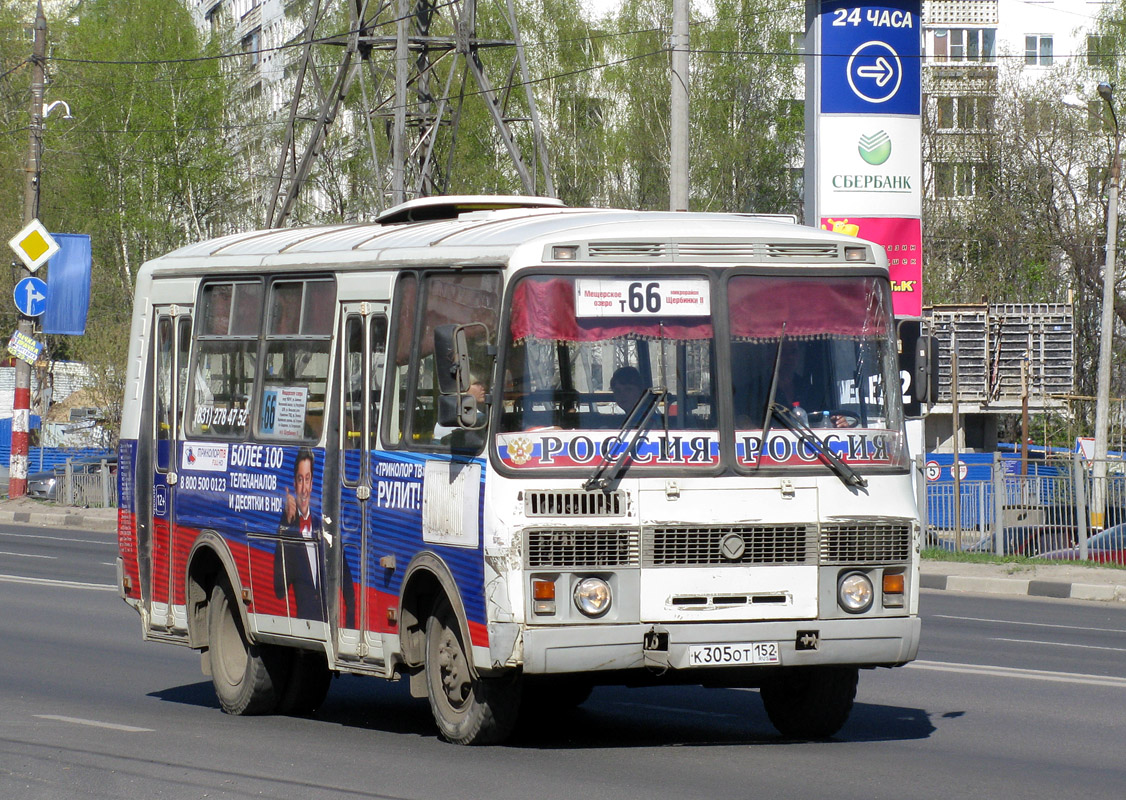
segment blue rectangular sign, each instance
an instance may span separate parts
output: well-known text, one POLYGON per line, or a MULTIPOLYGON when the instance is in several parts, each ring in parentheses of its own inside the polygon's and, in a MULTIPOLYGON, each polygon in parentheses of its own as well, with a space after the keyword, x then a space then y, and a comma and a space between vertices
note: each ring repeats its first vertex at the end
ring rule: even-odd
POLYGON ((821 113, 901 115, 919 115, 921 110, 921 72, 922 38, 920 24, 921 0, 887 0, 881 3, 861 4, 839 0, 822 0, 820 17, 820 43, 821 113))

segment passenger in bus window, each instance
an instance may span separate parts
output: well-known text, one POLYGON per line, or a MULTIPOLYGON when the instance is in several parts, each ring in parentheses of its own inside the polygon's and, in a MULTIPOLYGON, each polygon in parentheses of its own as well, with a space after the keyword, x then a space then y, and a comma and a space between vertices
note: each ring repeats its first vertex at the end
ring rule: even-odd
MULTIPOLYGON (((287 485, 285 502, 279 522, 278 533, 283 538, 277 543, 274 560, 274 582, 275 594, 279 599, 286 597, 289 587, 294 587, 295 617, 323 621, 321 555, 322 530, 319 517, 313 513, 312 505, 314 454, 310 448, 302 447, 297 454, 294 470, 294 487, 292 493, 287 485)), ((346 559, 342 559, 343 567, 341 581, 345 611, 345 627, 355 628, 355 609, 354 587, 350 568, 346 559)))

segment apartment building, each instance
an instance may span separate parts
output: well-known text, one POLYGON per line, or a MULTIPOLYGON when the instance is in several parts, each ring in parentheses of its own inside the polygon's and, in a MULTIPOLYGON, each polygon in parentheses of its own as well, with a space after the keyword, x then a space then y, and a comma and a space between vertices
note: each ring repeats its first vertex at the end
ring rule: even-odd
POLYGON ((1019 67, 1021 80, 1034 81, 1058 65, 1072 59, 1082 59, 1096 67, 1105 46, 1095 32, 1097 20, 1108 0, 925 0, 923 12, 924 50, 923 80, 930 138, 925 156, 928 161, 930 195, 935 198, 954 198, 975 195, 986 166, 986 135, 992 130, 992 115, 1001 67, 1019 67))

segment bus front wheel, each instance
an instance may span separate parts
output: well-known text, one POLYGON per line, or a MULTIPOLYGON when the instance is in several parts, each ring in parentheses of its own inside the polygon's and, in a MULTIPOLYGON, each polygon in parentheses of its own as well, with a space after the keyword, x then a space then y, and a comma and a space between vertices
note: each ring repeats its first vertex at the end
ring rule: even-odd
POLYGON ((425 667, 428 698, 435 721, 443 738, 455 744, 493 744, 504 740, 511 732, 517 720, 520 698, 519 677, 483 678, 476 675, 469 661, 457 617, 447 600, 441 599, 427 621, 425 667))
POLYGON ((214 585, 208 609, 208 629, 210 662, 213 685, 223 710, 232 715, 249 715, 269 713, 275 709, 277 702, 273 665, 269 661, 271 653, 248 641, 230 584, 226 579, 221 579, 214 585))
POLYGON ((774 727, 784 736, 801 739, 825 739, 837 733, 847 720, 853 705, 858 679, 858 669, 854 667, 811 667, 790 669, 762 685, 760 693, 765 710, 774 727))

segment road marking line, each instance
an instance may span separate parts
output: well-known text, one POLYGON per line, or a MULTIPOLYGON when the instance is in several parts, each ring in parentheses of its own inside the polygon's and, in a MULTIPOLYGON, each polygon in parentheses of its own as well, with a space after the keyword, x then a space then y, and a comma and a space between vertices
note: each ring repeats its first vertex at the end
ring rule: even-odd
POLYGON ((992 641, 1041 645, 1052 645, 1069 648, 1069 649, 1076 648, 1102 650, 1117 652, 1126 652, 1126 648, 1073 644, 1061 642, 1043 641, 993 637, 992 641))
POLYGON ((18 533, 0 532, 0 537, 39 539, 43 539, 51 541, 99 545, 116 546, 116 542, 101 540, 71 538, 43 535, 24 534, 18 533))
POLYGON ((49 559, 53 560, 58 558, 56 556, 52 556, 37 554, 29 554, 1 551, 0 551, 0 555, 18 557, 49 559))
POLYGON ((37 718, 88 726, 135 733, 144 732, 154 732, 154 729, 124 725, 93 720, 57 715, 33 715, 37 718))
POLYGON ((959 616, 936 614, 932 618, 954 620, 1005 624, 1084 631, 1111 633, 1122 633, 1122 628, 1104 628, 1033 622, 959 616))
POLYGON ((117 586, 113 584, 100 584, 60 580, 40 578, 34 578, 12 575, 0 574, 0 582, 6 582, 58 587, 108 591, 117 591, 117 586))
POLYGON ((1126 678, 1070 673, 981 665, 926 661, 915 661, 906 665, 907 668, 968 674, 973 674, 1053 682, 1126 688, 1126 678))

